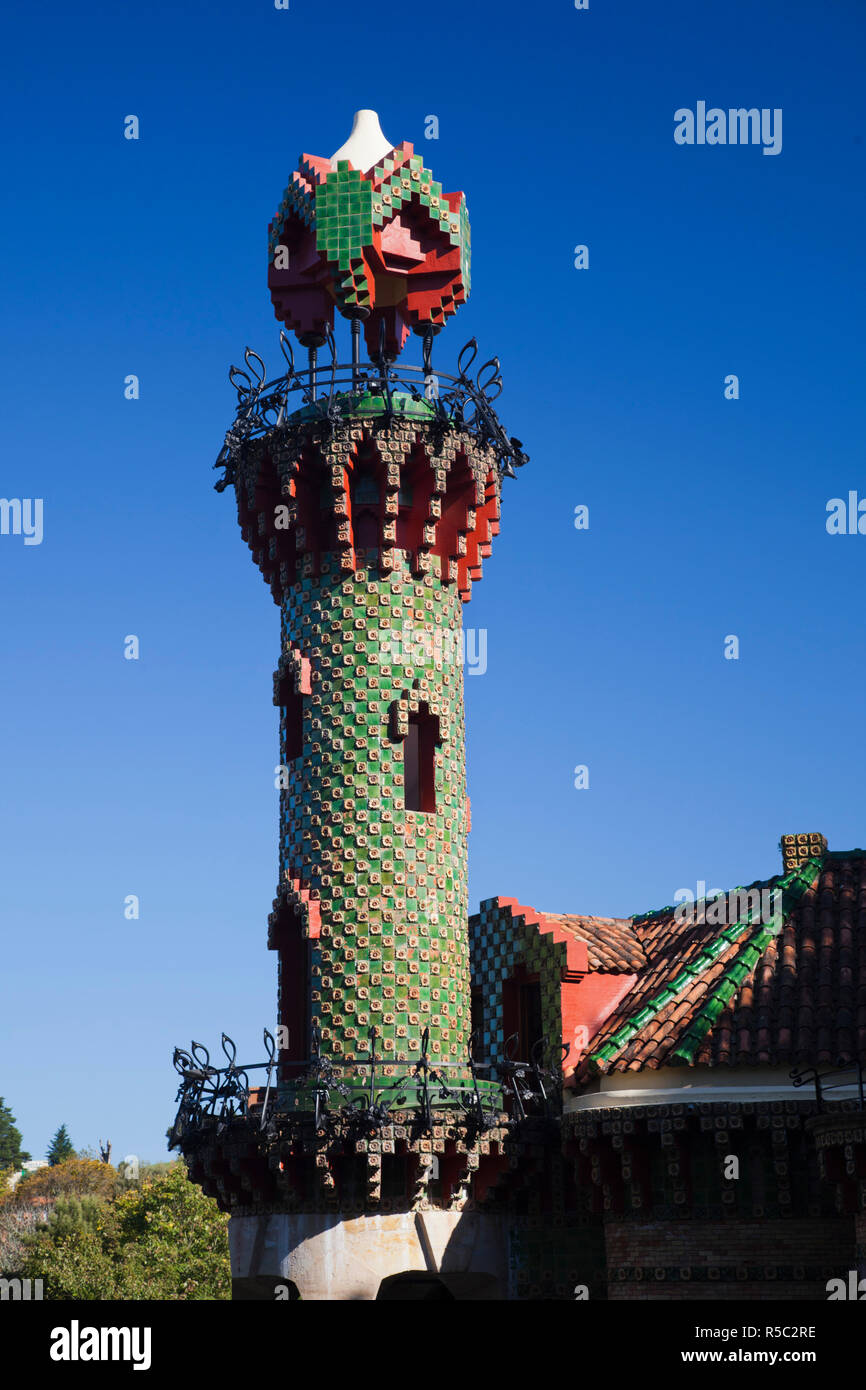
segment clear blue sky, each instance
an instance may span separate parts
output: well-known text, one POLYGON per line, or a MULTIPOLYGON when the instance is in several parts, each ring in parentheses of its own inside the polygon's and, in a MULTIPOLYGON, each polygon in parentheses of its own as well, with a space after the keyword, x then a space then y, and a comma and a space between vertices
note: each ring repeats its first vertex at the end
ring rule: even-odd
POLYGON ((287 13, 261 0, 215 3, 15 7, 3 32, 3 496, 44 498, 44 543, 0 536, 3 606, 2 982, 0 986, 0 1087, 37 1157, 62 1120, 79 1147, 110 1137, 116 1151, 160 1159, 173 1110, 172 1044, 232 1033, 247 1060, 275 1015, 275 957, 266 950, 266 919, 276 884, 277 718, 270 701, 279 616, 237 533, 233 497, 214 493, 211 467, 233 408, 226 370, 251 343, 276 371, 279 349, 265 282, 266 227, 299 151, 328 155, 346 138, 355 108, 375 107, 390 139, 415 141, 446 189, 465 189, 472 223, 473 297, 436 345, 442 366, 471 334, 504 364, 503 418, 532 460, 505 492, 503 530, 465 619, 488 630, 488 673, 468 679, 471 901, 502 893, 547 910, 625 914, 665 903, 700 878, 723 889, 777 871, 781 833, 819 829, 836 849, 866 843, 863 597, 866 537, 828 537, 826 500, 866 486, 863 461, 864 7, 853 0, 642 3, 444 3, 424 7, 293 0, 287 13), (783 150, 675 145, 673 111, 697 104, 783 109, 783 150), (123 399, 127 372, 141 377, 140 401, 123 399), (122 659, 128 633, 141 638, 141 661, 122 659), (590 246, 590 270, 573 269, 575 244, 590 246), (574 531, 576 504, 590 506, 590 531, 574 531), (573 789, 575 764, 590 766, 590 789, 573 789), (424 141, 425 115, 439 115, 440 140, 424 141), (740 636, 740 660, 722 659, 728 633, 740 636), (739 375, 740 400, 723 399, 726 374, 739 375), (141 121, 138 143, 122 139, 128 113, 141 121), (129 893, 142 901, 137 923, 122 914, 129 893))

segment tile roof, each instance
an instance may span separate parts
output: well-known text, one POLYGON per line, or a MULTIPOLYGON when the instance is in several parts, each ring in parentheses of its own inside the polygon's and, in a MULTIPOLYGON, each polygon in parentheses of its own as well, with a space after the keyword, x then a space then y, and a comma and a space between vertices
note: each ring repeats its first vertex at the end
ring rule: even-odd
POLYGON ((842 1065, 866 1058, 866 853, 859 851, 827 853, 757 887, 783 890, 782 929, 746 918, 725 926, 678 921, 671 907, 632 920, 631 926, 647 959, 635 985, 595 1037, 577 1075, 583 1081, 600 1072, 655 1069, 665 1065, 842 1065))
POLYGON ((630 919, 622 919, 544 912, 542 917, 553 922, 587 944, 589 970, 601 971, 607 973, 631 973, 642 970, 647 964, 647 958, 639 936, 630 919))

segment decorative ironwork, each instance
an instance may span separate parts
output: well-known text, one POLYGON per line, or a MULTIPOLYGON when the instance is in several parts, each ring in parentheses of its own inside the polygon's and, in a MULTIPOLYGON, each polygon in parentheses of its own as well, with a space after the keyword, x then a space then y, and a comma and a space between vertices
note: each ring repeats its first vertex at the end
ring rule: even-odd
MULTIPOLYGON (((809 1084, 814 1084, 817 1107, 820 1113, 827 1109, 828 1092, 843 1090, 849 1091, 856 1087, 860 1110, 866 1110, 866 1088, 864 1088, 864 1067, 859 1061, 820 1073, 814 1068, 796 1068, 788 1072, 796 1089, 809 1084)), ((853 1100, 854 1096, 836 1097, 837 1100, 853 1100)))
POLYGON ((384 353, 384 332, 380 335, 379 356, 372 362, 361 363, 357 334, 352 339, 352 362, 338 364, 333 334, 329 331, 326 342, 331 361, 320 367, 317 348, 309 348, 307 370, 296 368, 289 336, 281 330, 280 345, 286 364, 285 374, 267 381, 264 360, 249 347, 244 351, 246 370, 232 365, 228 374, 237 394, 237 410, 214 467, 225 471, 215 486, 219 492, 234 482, 236 469, 248 441, 281 430, 295 411, 308 407, 308 416, 332 431, 343 417, 341 403, 352 397, 372 396, 382 404, 377 416, 385 424, 406 416, 406 403, 427 402, 433 422, 440 430, 455 429, 469 433, 480 446, 494 449, 501 477, 515 477, 515 469, 529 461, 520 440, 507 436, 492 406, 503 390, 499 359, 494 357, 481 364, 472 379, 469 374, 478 354, 477 340, 469 339, 457 357, 458 376, 432 370, 432 332, 424 335, 421 366, 398 363, 384 353))
POLYGON ((189 1052, 175 1047, 172 1063, 182 1079, 177 1094, 178 1109, 169 1136, 169 1149, 179 1147, 184 1137, 212 1121, 217 1123, 218 1132, 234 1121, 248 1119, 249 1080, 248 1072, 266 1069, 267 1083, 260 1127, 264 1127, 271 1091, 272 1073, 276 1066, 276 1042, 269 1030, 264 1028, 264 1039, 268 1061, 240 1066, 236 1063, 236 1045, 224 1032, 221 1036, 221 1045, 228 1062, 228 1067, 220 1068, 211 1065, 209 1052, 203 1044, 192 1041, 189 1052))
POLYGON ((559 1046, 559 1070, 554 1070, 552 1065, 545 1068, 542 1064, 546 1054, 551 1056, 551 1050, 543 1037, 531 1047, 529 1063, 516 1057, 519 1049, 519 1033, 514 1033, 506 1040, 504 1050, 505 1056, 496 1066, 514 1100, 515 1115, 521 1121, 527 1119, 527 1103, 532 1108, 540 1103, 544 1118, 550 1120, 554 1118, 554 1109, 561 1114, 562 1066, 570 1050, 568 1042, 559 1046))
POLYGON ((182 1147, 202 1131, 216 1129, 217 1134, 235 1122, 254 1123, 275 1138, 281 1125, 301 1116, 287 1107, 287 1096, 303 1096, 316 1133, 332 1133, 346 1127, 367 1134, 378 1132, 399 1112, 411 1111, 422 1133, 429 1133, 444 1109, 462 1116, 467 1128, 479 1135, 502 1123, 502 1110, 510 1111, 506 1123, 514 1126, 532 1118, 555 1119, 561 1111, 562 1067, 569 1045, 562 1045, 559 1071, 553 1064, 554 1052, 543 1038, 533 1046, 529 1062, 517 1060, 518 1034, 507 1041, 505 1059, 494 1064, 478 1061, 473 1054, 474 1034, 465 1063, 447 1063, 430 1058, 428 1028, 423 1031, 419 1056, 400 1077, 380 1077, 381 1070, 395 1064, 377 1052, 378 1031, 373 1027, 368 1032, 369 1051, 366 1058, 333 1060, 322 1052, 320 1029, 313 1026, 309 1059, 290 1064, 303 1070, 282 1089, 272 1083, 277 1064, 275 1037, 265 1028, 266 1061, 237 1065, 235 1043, 223 1032, 221 1042, 228 1066, 215 1067, 206 1048, 193 1040, 189 1051, 175 1047, 173 1063, 181 1078, 176 1118, 169 1134, 169 1148, 182 1147), (250 1105, 249 1073, 264 1070, 268 1076, 263 1098, 250 1105), (464 1077, 448 1079, 448 1069, 464 1071, 464 1077), (351 1069, 354 1085, 347 1084, 347 1074, 351 1069))

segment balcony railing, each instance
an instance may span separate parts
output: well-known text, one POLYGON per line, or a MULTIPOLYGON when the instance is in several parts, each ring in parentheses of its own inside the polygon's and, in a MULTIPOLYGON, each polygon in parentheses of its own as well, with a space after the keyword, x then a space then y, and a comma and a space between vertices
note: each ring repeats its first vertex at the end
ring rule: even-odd
POLYGON ((410 1112, 423 1133, 429 1133, 435 1121, 456 1114, 480 1133, 495 1127, 507 1115, 507 1123, 516 1124, 533 1119, 556 1120, 562 1109, 562 1063, 568 1051, 567 1045, 550 1049, 542 1038, 533 1047, 528 1061, 518 1060, 519 1040, 516 1034, 506 1042, 505 1057, 494 1064, 476 1061, 470 1046, 466 1062, 446 1063, 428 1053, 429 1033, 425 1028, 418 1057, 401 1076, 391 1076, 395 1063, 377 1052, 378 1030, 370 1028, 367 1057, 334 1061, 322 1052, 320 1031, 313 1028, 310 1058, 285 1064, 298 1072, 288 1082, 279 1082, 276 1041, 268 1029, 263 1030, 267 1059, 253 1064, 237 1064, 235 1043, 224 1033, 220 1040, 228 1065, 215 1067, 205 1046, 193 1041, 189 1051, 176 1047, 172 1062, 181 1079, 177 1095, 178 1109, 169 1137, 169 1148, 181 1147, 196 1135, 242 1121, 276 1134, 280 1119, 310 1118, 317 1133, 347 1122, 367 1131, 381 1129, 399 1113, 410 1112), (249 1073, 266 1072, 265 1087, 250 1088, 249 1073))
POLYGON ((866 1109, 866 1093, 864 1093, 864 1069, 862 1064, 858 1062, 819 1073, 815 1068, 802 1068, 794 1069, 789 1073, 796 1088, 811 1084, 814 1086, 817 1106, 820 1113, 826 1111, 828 1101, 858 1100, 860 1109, 866 1109), (845 1091, 853 1094, 832 1096, 831 1092, 845 1091))
POLYGON ((304 418, 318 419, 331 431, 347 414, 365 412, 379 416, 384 423, 424 413, 443 430, 453 429, 468 433, 481 446, 493 449, 501 477, 515 477, 515 469, 529 461, 519 440, 506 434, 492 406, 503 389, 499 360, 494 357, 485 362, 470 376, 479 349, 474 338, 465 344, 457 359, 457 376, 432 369, 432 333, 424 338, 421 366, 381 356, 363 363, 358 354, 359 336, 353 333, 353 356, 351 362, 337 362, 333 333, 326 340, 329 360, 321 361, 318 348, 309 348, 307 368, 296 367, 291 342, 283 330, 279 341, 287 369, 284 374, 267 381, 264 360, 249 347, 244 355, 247 370, 232 366, 228 374, 237 394, 237 411, 214 467, 225 471, 215 486, 219 492, 234 482, 237 467, 247 442, 279 430, 302 411, 304 418))

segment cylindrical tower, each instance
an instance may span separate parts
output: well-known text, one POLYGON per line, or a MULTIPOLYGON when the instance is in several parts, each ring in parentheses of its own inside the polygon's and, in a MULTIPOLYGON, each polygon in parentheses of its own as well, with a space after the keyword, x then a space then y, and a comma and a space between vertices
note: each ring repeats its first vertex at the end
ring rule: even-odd
POLYGON ((433 336, 469 291, 469 228, 463 194, 445 194, 410 145, 390 146, 372 113, 358 113, 352 137, 331 161, 302 155, 271 228, 269 281, 276 314, 309 351, 305 370, 297 369, 285 331, 286 374, 266 384, 260 358, 247 352, 248 373, 231 369, 240 405, 219 461, 236 493, 241 530, 281 611, 281 644, 273 689, 280 716, 280 875, 267 938, 279 961, 278 1029, 266 1086, 253 1087, 235 1060, 219 1074, 195 1052, 183 1055, 181 1108, 172 1138, 189 1158, 191 1174, 230 1211, 233 1271, 239 1296, 270 1296, 281 1281, 309 1297, 373 1297, 386 1276, 433 1269, 456 1276, 502 1278, 503 1248, 499 1227, 476 1210, 472 1186, 484 1157, 503 1163, 502 1086, 471 1050, 467 865, 469 803, 466 791, 462 609, 498 529, 501 479, 524 461, 518 441, 506 438, 489 403, 501 385, 495 358, 470 380, 474 344, 463 350, 455 376, 432 371, 433 336), (351 323, 352 361, 338 365, 332 333, 335 307, 351 323), (411 330, 424 339, 421 366, 394 365, 411 330), (359 358, 362 325, 372 360, 359 358))
POLYGON ((317 1028, 322 1050, 338 1061, 367 1054, 371 1027, 376 1029, 386 1076, 417 1058, 426 1030, 431 1061, 465 1072, 470 1030, 467 910, 467 840, 469 821, 465 766, 462 607, 498 524, 499 478, 494 453, 456 430, 444 437, 431 407, 423 402, 390 424, 372 414, 370 401, 349 401, 337 425, 300 420, 258 446, 237 483, 242 527, 280 598, 283 642, 273 696, 281 711, 281 780, 280 886, 271 921, 270 944, 278 953, 284 1077, 295 1075, 310 1054, 311 1028, 317 1028))

